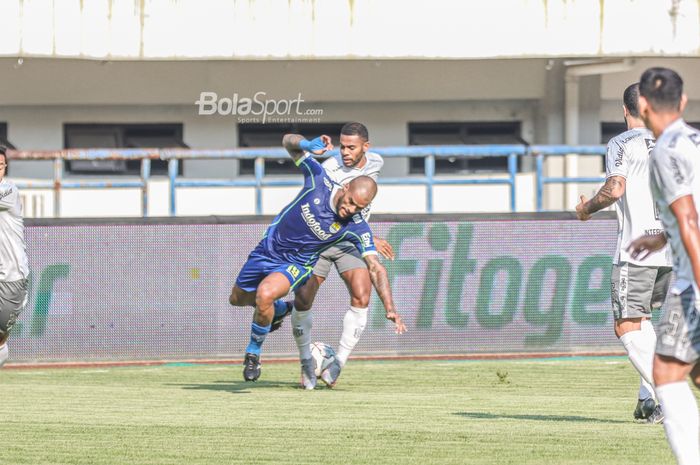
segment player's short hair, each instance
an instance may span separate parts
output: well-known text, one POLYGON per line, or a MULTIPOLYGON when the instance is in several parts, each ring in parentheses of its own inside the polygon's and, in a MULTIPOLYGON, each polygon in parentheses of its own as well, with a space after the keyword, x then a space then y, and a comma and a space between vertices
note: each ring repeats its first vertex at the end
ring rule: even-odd
POLYGON ((634 83, 626 88, 623 94, 623 103, 630 115, 635 118, 639 118, 640 115, 639 110, 639 106, 638 102, 639 98, 639 83, 634 83))
POLYGON ((350 122, 343 125, 340 132, 341 135, 345 135, 352 136, 356 135, 365 141, 369 140, 368 130, 367 130, 366 126, 361 123, 357 122, 350 122))
POLYGON ((650 104, 653 109, 657 111, 664 110, 679 111, 681 100, 683 93, 683 80, 676 72, 668 68, 658 67, 648 68, 642 75, 639 84, 639 92, 650 104))

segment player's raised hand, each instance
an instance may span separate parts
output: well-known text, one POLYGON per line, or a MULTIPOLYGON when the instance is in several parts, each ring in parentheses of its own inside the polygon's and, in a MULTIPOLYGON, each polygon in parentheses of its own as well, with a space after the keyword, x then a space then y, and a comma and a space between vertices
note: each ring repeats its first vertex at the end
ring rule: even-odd
POLYGON ((321 155, 328 151, 333 149, 332 141, 329 135, 323 135, 309 141, 305 139, 299 142, 299 147, 304 151, 312 153, 316 155, 321 155))
POLYGON ((391 321, 395 324, 395 333, 402 334, 406 331, 406 327, 401 318, 399 314, 395 311, 387 311, 386 318, 391 321))
POLYGON ((395 257, 395 253, 390 243, 384 239, 379 238, 374 236, 374 240, 377 251, 384 257, 393 261, 395 257))
POLYGON ((661 234, 641 236, 631 242, 627 249, 633 259, 640 260, 646 259, 650 254, 663 248, 667 241, 665 234, 661 234))
POLYGON ((585 208, 585 204, 587 201, 586 197, 582 194, 580 197, 580 202, 576 207, 576 214, 578 219, 584 221, 588 220, 590 219, 592 215, 587 212, 585 208))

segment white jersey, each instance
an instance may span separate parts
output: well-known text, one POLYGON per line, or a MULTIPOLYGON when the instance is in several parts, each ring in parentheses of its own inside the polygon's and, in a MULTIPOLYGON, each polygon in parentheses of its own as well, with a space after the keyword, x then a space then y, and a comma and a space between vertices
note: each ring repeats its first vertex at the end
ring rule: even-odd
POLYGON ((18 189, 14 184, 5 178, 0 181, 0 281, 9 282, 27 278, 29 271, 24 236, 24 226, 18 189))
POLYGON ((616 250, 613 263, 627 262, 642 266, 673 266, 668 246, 654 253, 642 261, 633 259, 626 249, 632 241, 640 236, 658 234, 663 232, 663 227, 658 215, 649 184, 649 167, 650 152, 654 146, 654 138, 652 132, 645 128, 633 128, 620 134, 609 141, 606 154, 606 178, 613 176, 619 176, 626 179, 625 193, 616 202, 616 208, 618 220, 618 237, 616 250))
MULTIPOLYGON (((695 176, 696 172, 700 172, 700 132, 686 125, 682 119, 678 119, 666 128, 659 138, 652 154, 651 175, 651 181, 652 191, 659 207, 659 211, 673 254, 673 265, 676 276, 675 289, 682 291, 694 283, 694 275, 689 258, 681 239, 677 220, 670 209, 670 205, 676 200, 687 195, 692 195, 697 210, 700 206, 700 176, 695 176)), ((695 285, 696 295, 699 289, 695 285)))
MULTIPOLYGON (((380 172, 384 163, 383 158, 378 154, 371 152, 365 152, 366 161, 363 167, 359 168, 353 167, 347 167, 343 164, 342 157, 340 154, 334 156, 324 161, 322 165, 328 176, 336 183, 340 185, 345 185, 353 179, 359 176, 368 176, 377 181, 380 172)), ((371 204, 362 210, 361 214, 365 221, 369 220, 371 204)))

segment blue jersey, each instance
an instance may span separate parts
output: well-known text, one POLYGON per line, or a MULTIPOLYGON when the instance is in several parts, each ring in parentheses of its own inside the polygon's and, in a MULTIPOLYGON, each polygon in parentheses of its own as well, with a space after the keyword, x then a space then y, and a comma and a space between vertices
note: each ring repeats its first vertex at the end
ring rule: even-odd
POLYGON ((333 199, 335 192, 343 187, 334 183, 320 164, 307 153, 296 163, 304 172, 304 186, 302 190, 290 204, 285 207, 268 228, 263 239, 258 246, 263 248, 266 255, 282 262, 298 264, 306 267, 314 265, 323 251, 337 242, 346 240, 352 242, 363 256, 377 254, 371 230, 360 214, 347 219, 342 219, 336 214, 333 199))

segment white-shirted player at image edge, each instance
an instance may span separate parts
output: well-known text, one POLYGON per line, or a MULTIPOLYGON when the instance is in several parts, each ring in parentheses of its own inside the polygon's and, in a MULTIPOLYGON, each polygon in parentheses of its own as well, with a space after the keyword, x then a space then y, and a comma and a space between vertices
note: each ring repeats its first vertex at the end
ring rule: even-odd
POLYGON ((672 264, 669 247, 665 247, 653 253, 642 262, 630 256, 626 248, 636 237, 660 233, 663 227, 656 210, 649 183, 650 152, 654 145, 654 136, 641 119, 639 112, 639 84, 635 83, 627 87, 623 94, 623 114, 628 130, 609 140, 605 159, 606 181, 593 198, 587 201, 583 195, 576 209, 577 217, 584 221, 590 219, 592 214, 615 203, 618 221, 618 236, 611 277, 611 299, 614 318, 614 331, 627 351, 629 359, 640 375, 640 384, 637 405, 633 414, 635 419, 655 423, 663 422, 663 412, 657 403, 653 385, 652 371, 657 337, 651 322, 652 310, 660 308, 666 299, 671 278, 672 264))
POLYGON ((665 68, 650 68, 643 73, 640 82, 640 115, 657 139, 651 158, 651 186, 666 233, 635 239, 629 249, 635 259, 642 259, 670 242, 673 256, 673 267, 676 278, 660 322, 653 370, 656 392, 665 415, 664 426, 667 438, 679 465, 700 465, 699 417, 697 402, 686 380, 689 374, 696 386, 700 386, 700 299, 700 230, 698 226, 698 209, 700 198, 700 133, 683 122, 682 115, 687 99, 683 92, 683 81, 675 71, 665 68))
MULTIPOLYGON (((294 302, 284 302, 280 300, 275 302, 275 313, 271 331, 278 329, 287 315, 291 315, 294 336, 302 359, 310 358, 311 331, 312 320, 310 311, 319 288, 325 280, 334 263, 350 294, 350 305, 343 319, 343 328, 336 356, 336 361, 322 373, 322 379, 328 386, 334 386, 352 351, 358 342, 366 325, 372 284, 366 264, 353 244, 349 242, 341 242, 323 252, 313 270, 313 274, 303 286, 295 292, 294 302)), ((344 185, 359 176, 368 176, 376 181, 383 166, 384 161, 380 155, 369 151, 369 135, 366 126, 357 122, 349 122, 341 128, 339 140, 339 154, 324 161, 322 165, 328 176, 338 185, 344 185)), ((395 255, 392 247, 387 241, 375 236, 374 240, 378 252, 386 258, 393 259, 395 255)), ((371 203, 360 213, 366 222, 370 215, 371 203)))
POLYGON ((27 301, 27 295, 28 261, 24 237, 24 228, 21 205, 17 187, 5 177, 7 172, 8 162, 5 148, 0 146, 0 367, 5 364, 9 356, 7 341, 11 330, 27 301))

